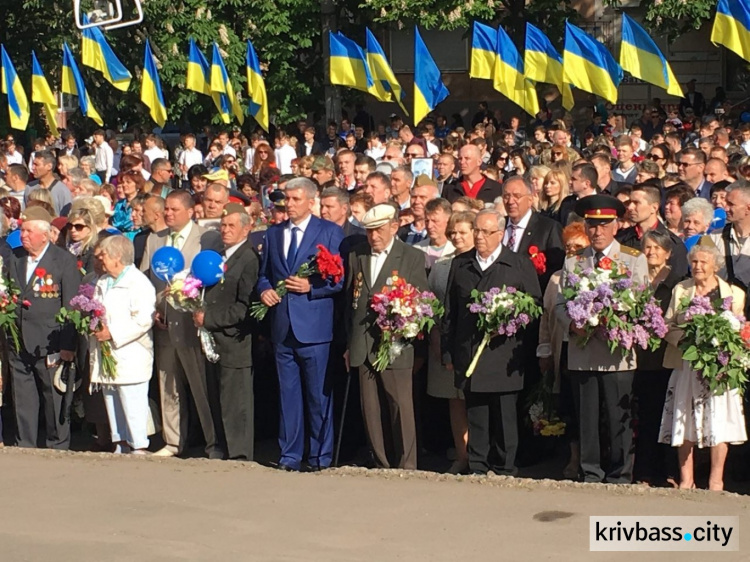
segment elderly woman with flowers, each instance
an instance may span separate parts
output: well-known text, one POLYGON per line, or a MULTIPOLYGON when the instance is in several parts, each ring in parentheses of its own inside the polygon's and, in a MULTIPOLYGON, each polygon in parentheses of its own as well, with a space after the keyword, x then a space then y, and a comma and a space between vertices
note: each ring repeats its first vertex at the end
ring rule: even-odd
MULTIPOLYGON (((719 491, 723 489, 723 474, 729 443, 737 444, 747 440, 740 389, 723 386, 717 390, 716 385, 729 377, 721 367, 731 366, 741 356, 747 363, 747 350, 744 344, 728 353, 727 341, 740 341, 741 318, 745 300, 744 292, 720 279, 717 274, 724 261, 723 255, 708 236, 704 236, 690 251, 688 256, 693 278, 676 284, 666 316, 670 329, 666 339, 669 345, 665 353, 664 366, 674 370, 670 378, 658 441, 679 448, 680 481, 679 488, 695 488, 693 460, 694 447, 710 447, 711 464, 708 489, 719 491), (712 326, 718 326, 724 318, 727 329, 721 338, 713 337, 702 345, 687 347, 695 338, 691 335, 691 326, 708 319, 714 319, 712 326), (700 357, 715 353, 715 361, 704 361, 700 369, 696 369, 696 347, 700 347, 700 357)), ((740 365, 740 373, 747 370, 747 365, 740 365)))
POLYGON ((96 246, 94 256, 103 273, 97 282, 93 297, 104 306, 102 328, 93 335, 100 345, 91 347, 91 384, 102 386, 111 430, 112 441, 116 446, 116 452, 145 454, 148 446, 147 423, 149 412, 148 387, 153 367, 152 317, 155 311, 155 290, 146 276, 133 266, 134 251, 132 242, 123 236, 111 236, 101 240, 96 246), (103 369, 101 342, 109 342, 113 359, 116 363, 114 376, 108 376, 103 369))

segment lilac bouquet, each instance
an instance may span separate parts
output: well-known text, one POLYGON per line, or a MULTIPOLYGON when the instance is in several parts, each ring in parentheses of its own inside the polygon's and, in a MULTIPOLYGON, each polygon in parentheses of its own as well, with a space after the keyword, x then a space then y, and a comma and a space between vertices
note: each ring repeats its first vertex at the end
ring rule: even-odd
POLYGON ((542 309, 531 296, 512 287, 504 287, 500 288, 495 287, 485 292, 473 290, 471 296, 474 301, 468 305, 470 312, 478 315, 477 328, 485 334, 464 376, 470 377, 475 370, 481 355, 493 336, 501 336, 514 337, 520 329, 525 327, 542 314, 542 309))
MULTIPOLYGON (((177 310, 185 312, 195 312, 203 309, 204 305, 204 298, 205 290, 202 281, 184 272, 180 272, 174 277, 166 290, 166 298, 170 305, 177 310)), ((212 334, 204 328, 200 326, 198 333, 203 351, 209 361, 215 364, 220 359, 219 355, 216 351, 216 345, 212 334)))
POLYGON ((612 354, 619 348, 624 356, 637 345, 643 349, 657 350, 668 330, 662 311, 653 296, 653 292, 649 286, 643 283, 638 284, 633 281, 631 272, 625 268, 621 270, 614 268, 614 262, 605 257, 599 267, 582 269, 578 265, 574 271, 564 275, 561 290, 566 302, 566 312, 576 328, 585 330, 586 335, 578 340, 581 346, 585 345, 591 337, 596 336, 606 341, 612 354))
POLYGON ((679 306, 677 315, 678 325, 685 333, 678 344, 684 358, 699 375, 712 393, 721 395, 728 390, 738 389, 742 391, 747 381, 747 372, 750 367, 750 323, 745 322, 744 318, 736 316, 732 311, 732 296, 712 303, 706 296, 696 296, 691 299, 687 297, 682 300, 679 306))
MULTIPOLYGON (((106 309, 102 303, 95 298, 95 285, 91 284, 80 285, 79 292, 70 301, 68 308, 61 308, 55 319, 58 323, 71 322, 79 334, 89 336, 93 335, 101 329, 105 322, 106 309)), ((98 342, 102 357, 101 364, 103 377, 114 381, 117 373, 116 369, 117 363, 112 354, 110 341, 98 342)))

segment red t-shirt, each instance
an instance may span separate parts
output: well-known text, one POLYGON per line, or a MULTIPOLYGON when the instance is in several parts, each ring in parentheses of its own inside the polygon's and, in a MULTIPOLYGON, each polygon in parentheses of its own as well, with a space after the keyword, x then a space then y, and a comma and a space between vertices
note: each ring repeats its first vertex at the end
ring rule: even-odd
POLYGON ((476 182, 470 186, 466 178, 460 183, 466 196, 472 199, 476 199, 479 192, 485 183, 486 177, 483 177, 476 182))

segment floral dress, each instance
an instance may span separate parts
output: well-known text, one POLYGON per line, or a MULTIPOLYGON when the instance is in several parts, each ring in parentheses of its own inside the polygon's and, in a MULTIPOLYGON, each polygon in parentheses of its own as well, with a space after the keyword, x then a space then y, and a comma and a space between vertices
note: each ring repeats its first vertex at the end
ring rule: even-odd
MULTIPOLYGON (((673 371, 669 381, 658 440, 659 442, 677 447, 686 442, 694 442, 699 448, 712 447, 721 443, 739 444, 747 440, 742 398, 738 390, 731 390, 719 395, 712 394, 699 373, 692 369, 688 361, 683 361, 682 367, 673 371)), ((713 301, 720 298, 718 289, 706 295, 713 301)))

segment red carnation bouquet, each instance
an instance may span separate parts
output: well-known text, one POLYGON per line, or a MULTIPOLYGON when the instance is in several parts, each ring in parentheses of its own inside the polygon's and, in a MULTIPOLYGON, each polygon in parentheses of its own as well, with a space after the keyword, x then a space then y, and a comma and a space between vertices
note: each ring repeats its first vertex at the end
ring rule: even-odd
MULTIPOLYGON (((16 311, 19 305, 19 298, 20 290, 10 278, 0 276, 0 328, 13 342, 14 347, 16 351, 20 351, 20 338, 19 329, 16 323, 17 317, 16 311)), ((21 305, 27 308, 31 305, 28 300, 23 300, 21 305)), ((2 258, 0 258, 0 268, 2 268, 2 258)))
POLYGON ((543 275, 546 271, 546 257, 544 253, 540 251, 537 246, 529 246, 529 254, 533 265, 538 275, 543 275))
MULTIPOLYGON (((310 260, 302 264, 295 275, 300 278, 308 278, 317 274, 324 280, 331 280, 335 285, 343 278, 344 274, 343 262, 341 256, 337 254, 333 254, 323 245, 320 244, 316 246, 317 252, 315 256, 310 260)), ((250 313, 252 317, 262 321, 270 308, 261 302, 253 302, 250 307, 250 313)), ((280 298, 287 294, 286 282, 283 280, 278 282, 275 289, 280 298)))

